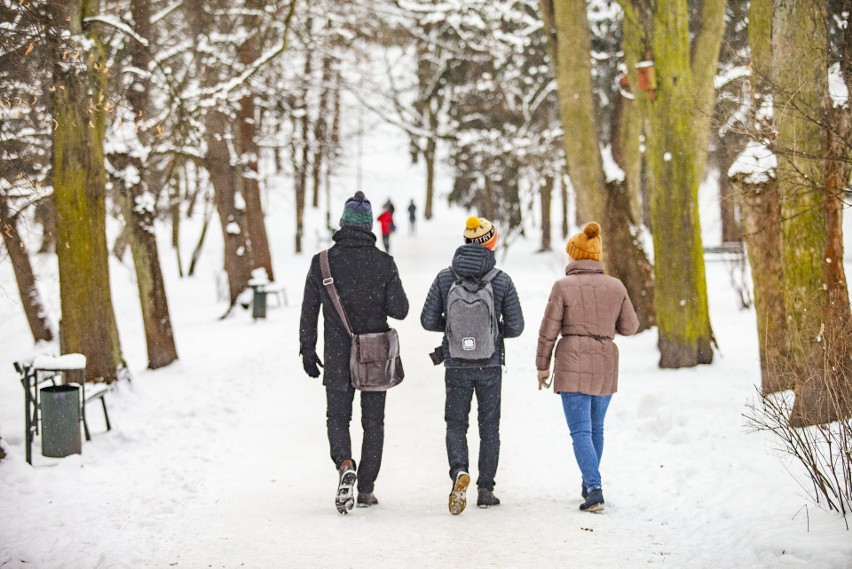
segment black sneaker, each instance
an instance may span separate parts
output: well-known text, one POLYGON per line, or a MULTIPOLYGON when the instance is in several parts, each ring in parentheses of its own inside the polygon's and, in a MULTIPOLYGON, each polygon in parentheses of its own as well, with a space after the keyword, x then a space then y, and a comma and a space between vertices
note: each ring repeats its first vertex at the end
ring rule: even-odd
POLYGON ((482 508, 487 508, 500 505, 500 500, 494 495, 493 491, 481 487, 478 491, 477 507, 482 508))
POLYGON ((380 504, 379 503, 373 492, 359 492, 357 496, 356 507, 361 508, 366 508, 380 504))
POLYGON ((589 491, 584 503, 579 506, 580 511, 596 512, 604 510, 604 500, 601 487, 589 491))
POLYGON ((452 515, 457 515, 463 512, 466 506, 466 492, 470 482, 470 476, 468 472, 460 470, 456 475, 451 492, 449 496, 449 510, 452 515))
POLYGON ((340 476, 335 501, 335 505, 339 513, 344 515, 349 513, 352 509, 355 501, 354 492, 354 488, 357 482, 357 476, 353 460, 347 459, 342 462, 339 469, 340 476))

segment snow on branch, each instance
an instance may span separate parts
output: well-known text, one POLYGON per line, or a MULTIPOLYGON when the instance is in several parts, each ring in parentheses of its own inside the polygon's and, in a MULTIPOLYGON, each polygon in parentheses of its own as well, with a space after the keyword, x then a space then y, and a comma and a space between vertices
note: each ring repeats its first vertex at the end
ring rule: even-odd
POLYGON ((131 27, 117 19, 107 16, 94 16, 90 17, 84 18, 84 23, 101 23, 115 28, 136 40, 145 47, 149 46, 148 40, 142 37, 134 31, 131 27))

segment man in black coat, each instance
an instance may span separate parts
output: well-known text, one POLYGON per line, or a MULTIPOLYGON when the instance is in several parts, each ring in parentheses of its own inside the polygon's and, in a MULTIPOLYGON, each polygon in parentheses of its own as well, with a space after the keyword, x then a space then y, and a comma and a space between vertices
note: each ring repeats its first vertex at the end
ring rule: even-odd
MULTIPOLYGON (((384 413, 386 392, 360 392, 362 423, 364 432, 360 465, 356 468, 352 453, 349 428, 355 391, 351 384, 349 367, 351 340, 323 283, 318 254, 313 257, 305 284, 300 325, 300 352, 306 373, 311 377, 319 377, 323 364, 316 352, 318 315, 321 306, 324 320, 324 365, 323 382, 327 396, 327 428, 332 460, 340 473, 336 505, 341 514, 351 510, 353 488, 357 480, 359 508, 378 504, 374 494, 374 486, 381 464, 384 434, 384 413)), ((372 232, 373 219, 371 205, 360 190, 346 202, 340 222, 341 229, 332 236, 335 242, 328 254, 331 274, 354 334, 389 331, 388 318, 404 319, 408 313, 409 305, 393 258, 375 247, 376 237, 372 232)))
POLYGON ((455 515, 461 513, 466 505, 466 490, 470 481, 467 439, 468 422, 473 394, 477 397, 480 445, 477 506, 484 508, 499 505, 500 501, 493 494, 500 447, 499 429, 501 398, 502 367, 504 358, 503 339, 517 337, 524 331, 524 319, 519 299, 511 278, 505 272, 497 271, 491 282, 493 292, 494 314, 498 320, 498 334, 494 353, 490 358, 473 360, 451 358, 447 338, 447 302, 451 286, 458 280, 467 279, 479 281, 496 266, 493 249, 497 241, 497 230, 487 219, 470 217, 464 232, 465 244, 456 250, 451 267, 441 271, 432 284, 421 313, 421 324, 427 330, 445 333, 440 350, 444 356, 446 398, 445 411, 447 452, 453 486, 449 499, 449 511, 455 515))

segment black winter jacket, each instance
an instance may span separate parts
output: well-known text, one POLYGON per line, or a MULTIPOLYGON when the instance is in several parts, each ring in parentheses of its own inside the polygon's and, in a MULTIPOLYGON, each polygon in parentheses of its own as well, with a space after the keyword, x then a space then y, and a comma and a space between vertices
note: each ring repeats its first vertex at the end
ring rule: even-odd
MULTIPOLYGON (((524 319, 519 299, 513 283, 508 274, 499 271, 492 281, 495 311, 499 320, 499 328, 497 349, 492 357, 486 360, 464 360, 448 358, 449 350, 445 331, 446 327, 446 303, 450 288, 455 278, 452 270, 448 268, 440 271, 431 286, 421 313, 421 324, 427 331, 444 332, 442 347, 446 358, 443 365, 448 368, 468 368, 501 367, 503 359, 503 339, 521 336, 524 328, 524 319)), ((494 253, 488 249, 478 244, 466 244, 456 250, 451 267, 462 277, 482 277, 496 265, 494 253)))
MULTIPOLYGON (((408 315, 409 305, 393 257, 375 247, 376 237, 372 232, 346 226, 333 235, 334 244, 329 251, 330 270, 354 333, 366 333, 383 332, 389 329, 387 318, 403 319, 408 315)), ((318 254, 313 257, 305 284, 300 323, 300 355, 316 351, 318 315, 321 305, 324 319, 324 363, 323 384, 331 389, 346 390, 350 383, 349 364, 351 341, 325 287, 318 254)))

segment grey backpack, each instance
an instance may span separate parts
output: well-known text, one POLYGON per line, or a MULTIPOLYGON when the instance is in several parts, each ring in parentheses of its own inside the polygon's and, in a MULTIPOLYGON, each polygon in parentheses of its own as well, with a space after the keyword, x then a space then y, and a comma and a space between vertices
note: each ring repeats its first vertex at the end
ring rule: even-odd
POLYGON ((498 320, 495 309, 493 288, 491 282, 499 271, 494 268, 478 280, 460 277, 453 269, 455 279, 448 292, 446 314, 446 335, 449 346, 449 356, 456 359, 479 360, 491 358, 496 351, 498 331, 498 320))

